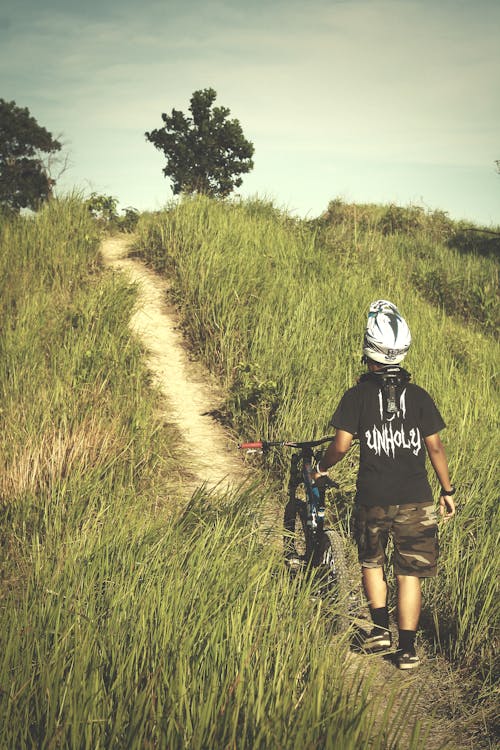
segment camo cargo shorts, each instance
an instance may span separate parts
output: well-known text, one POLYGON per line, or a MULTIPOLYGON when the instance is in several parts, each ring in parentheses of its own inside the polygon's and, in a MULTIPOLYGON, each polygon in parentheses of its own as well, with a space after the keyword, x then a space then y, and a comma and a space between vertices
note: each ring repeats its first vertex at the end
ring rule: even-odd
POLYGON ((428 502, 385 506, 370 506, 356 505, 355 512, 354 534, 358 547, 358 556, 362 567, 381 567, 387 562, 386 554, 389 537, 392 536, 394 548, 393 558, 394 574, 399 575, 409 575, 421 578, 436 575, 439 549, 437 531, 437 513, 434 504, 428 502))

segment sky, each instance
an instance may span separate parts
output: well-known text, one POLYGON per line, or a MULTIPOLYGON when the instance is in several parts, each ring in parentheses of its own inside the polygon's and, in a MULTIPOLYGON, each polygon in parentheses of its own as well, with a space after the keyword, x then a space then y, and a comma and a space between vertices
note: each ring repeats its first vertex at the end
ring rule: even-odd
POLYGON ((311 218, 320 215, 334 198, 357 203, 396 203, 446 211, 454 219, 468 219, 487 226, 500 224, 500 178, 494 162, 500 158, 500 2, 493 0, 296 0, 45 0, 2 0, 0 7, 0 98, 28 107, 33 117, 64 143, 70 166, 58 181, 59 193, 76 188, 87 194, 93 191, 116 197, 122 209, 158 210, 173 198, 169 180, 162 175, 166 157, 145 139, 145 132, 162 126, 161 114, 177 108, 187 113, 192 92, 206 88, 217 90, 217 105, 228 107, 255 148, 253 171, 244 177, 238 195, 266 198, 294 214, 311 218))

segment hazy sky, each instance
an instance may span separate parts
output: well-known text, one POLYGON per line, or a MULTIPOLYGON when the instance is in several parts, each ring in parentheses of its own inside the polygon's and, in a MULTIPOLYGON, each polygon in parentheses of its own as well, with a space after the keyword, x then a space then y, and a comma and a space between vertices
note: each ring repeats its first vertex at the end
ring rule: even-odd
POLYGON ((144 139, 144 132, 161 126, 161 114, 175 108, 187 111, 192 91, 209 87, 217 90, 217 104, 227 106, 255 147, 255 170, 245 177, 240 194, 273 198, 277 204, 301 215, 317 216, 337 195, 348 201, 411 204, 447 210, 452 218, 469 218, 485 224, 500 224, 500 178, 493 163, 500 158, 500 3, 496 0, 298 0, 142 0, 3 0, 0 11, 0 97, 28 107, 38 121, 66 143, 72 165, 59 185, 115 195, 123 208, 158 209, 172 197, 170 182, 163 177, 164 156, 144 139))

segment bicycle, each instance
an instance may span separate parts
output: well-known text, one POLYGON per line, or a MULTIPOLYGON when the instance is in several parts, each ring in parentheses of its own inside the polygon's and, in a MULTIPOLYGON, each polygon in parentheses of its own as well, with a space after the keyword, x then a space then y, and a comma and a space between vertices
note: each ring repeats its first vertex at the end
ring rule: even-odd
POLYGON ((338 614, 337 628, 344 631, 349 625, 348 617, 350 590, 347 566, 342 538, 335 529, 325 527, 325 499, 327 490, 340 487, 337 483, 325 476, 315 481, 311 478, 312 466, 321 458, 322 452, 312 450, 334 439, 330 435, 317 440, 307 441, 262 441, 240 443, 238 447, 249 452, 260 451, 265 455, 273 447, 289 447, 297 450, 291 455, 288 483, 288 499, 284 513, 284 560, 292 575, 296 575, 301 571, 314 576, 318 586, 318 593, 321 598, 335 601, 338 614), (301 487, 304 494, 304 499, 297 497, 301 487), (300 523, 297 531, 297 516, 300 523))

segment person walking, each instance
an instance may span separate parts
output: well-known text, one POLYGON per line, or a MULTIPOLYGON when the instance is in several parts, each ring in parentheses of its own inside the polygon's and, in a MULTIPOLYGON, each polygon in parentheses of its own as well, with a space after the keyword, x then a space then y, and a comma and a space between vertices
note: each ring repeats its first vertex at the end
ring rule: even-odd
POLYGON ((430 395, 422 388, 410 382, 411 375, 400 366, 410 347, 411 335, 407 324, 395 305, 386 299, 371 303, 363 344, 363 361, 368 367, 357 384, 344 393, 330 422, 336 429, 334 439, 317 465, 312 478, 323 476, 347 454, 354 436, 359 437, 360 455, 356 489, 354 530, 362 572, 363 585, 374 627, 364 640, 364 650, 370 652, 390 648, 392 644, 387 603, 386 550, 390 536, 394 543, 393 562, 397 586, 398 647, 395 660, 400 669, 412 669, 419 665, 415 642, 421 610, 421 579, 436 575, 438 554, 437 515, 425 465, 426 452, 441 485, 439 505, 440 514, 446 521, 455 514, 454 487, 450 481, 447 458, 439 434, 446 424, 430 395))

